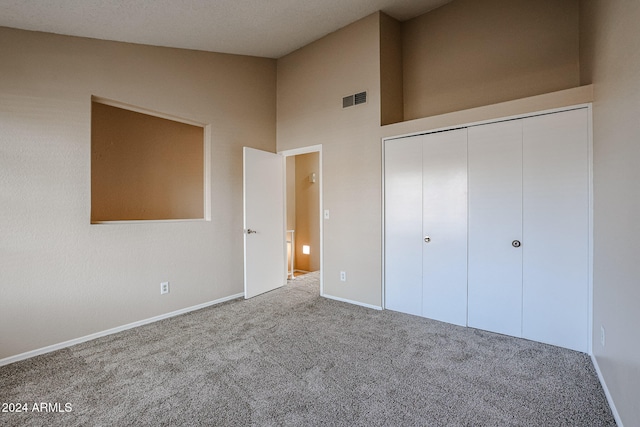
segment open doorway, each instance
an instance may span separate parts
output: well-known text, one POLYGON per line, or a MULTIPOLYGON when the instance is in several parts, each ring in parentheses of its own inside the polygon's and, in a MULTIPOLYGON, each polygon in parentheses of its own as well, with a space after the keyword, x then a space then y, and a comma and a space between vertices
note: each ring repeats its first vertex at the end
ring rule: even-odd
POLYGON ((286 217, 287 263, 287 279, 292 279, 313 272, 319 272, 321 285, 320 290, 322 295, 322 223, 321 219, 322 205, 321 146, 314 146, 301 149, 291 150, 279 153, 285 155, 286 194, 285 192, 286 206, 285 213, 286 217))

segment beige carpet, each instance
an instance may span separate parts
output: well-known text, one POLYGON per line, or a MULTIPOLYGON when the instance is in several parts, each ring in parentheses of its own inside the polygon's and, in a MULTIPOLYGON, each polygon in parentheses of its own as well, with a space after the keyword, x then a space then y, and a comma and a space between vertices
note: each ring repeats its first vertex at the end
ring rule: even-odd
POLYGON ((569 350, 388 311, 376 311, 319 297, 317 273, 294 279, 286 287, 246 301, 237 300, 103 338, 0 368, 0 403, 27 403, 29 413, 0 413, 0 426, 169 426, 318 425, 355 426, 611 426, 615 424, 588 355, 569 350), (52 403, 46 407, 57 412, 33 412, 33 403, 52 403))

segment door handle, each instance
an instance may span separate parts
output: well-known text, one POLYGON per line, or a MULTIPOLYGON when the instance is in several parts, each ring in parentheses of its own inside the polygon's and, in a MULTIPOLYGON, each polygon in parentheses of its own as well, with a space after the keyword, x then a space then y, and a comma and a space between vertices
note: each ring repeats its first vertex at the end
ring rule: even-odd
POLYGON ((425 236, 424 238, 424 242, 427 243, 428 243, 432 240, 431 239, 429 236, 425 236))
POLYGON ((258 232, 256 231, 251 229, 247 229, 247 232, 245 233, 250 234, 254 234, 258 232))
POLYGON ((521 246, 521 242, 519 240, 516 240, 512 241, 512 246, 515 248, 517 248, 521 246))

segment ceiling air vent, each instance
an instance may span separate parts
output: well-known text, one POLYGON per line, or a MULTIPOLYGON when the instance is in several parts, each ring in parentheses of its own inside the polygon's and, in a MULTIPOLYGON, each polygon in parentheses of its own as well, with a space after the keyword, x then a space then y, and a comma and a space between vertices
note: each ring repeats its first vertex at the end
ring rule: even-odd
POLYGON ((365 91, 366 92, 355 93, 357 94, 347 96, 343 98, 343 108, 351 107, 352 106, 362 104, 367 102, 367 92, 365 91))

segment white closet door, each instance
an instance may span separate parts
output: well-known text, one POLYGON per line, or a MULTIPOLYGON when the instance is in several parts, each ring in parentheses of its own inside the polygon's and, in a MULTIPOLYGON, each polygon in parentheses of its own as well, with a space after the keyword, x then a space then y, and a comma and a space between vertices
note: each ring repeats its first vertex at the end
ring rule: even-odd
POLYGON ((513 247, 512 241, 521 241, 524 247, 528 243, 522 240, 522 120, 516 120, 468 128, 469 208, 468 301, 468 326, 515 336, 521 336, 522 312, 522 247, 513 247))
POLYGON ((422 247, 423 243, 422 228, 422 136, 389 141, 385 142, 385 308, 415 315, 421 315, 422 293, 422 247))
POLYGON ((589 208, 588 109, 570 111, 540 116, 525 120, 523 131, 524 164, 523 169, 524 208, 523 233, 523 337, 584 352, 588 351, 588 307, 589 229, 588 216, 589 208))
POLYGON ((467 308, 467 129, 451 131, 431 134, 424 136, 422 163, 423 161, 423 234, 427 241, 423 242, 423 279, 422 316, 459 325, 466 326, 467 308))

